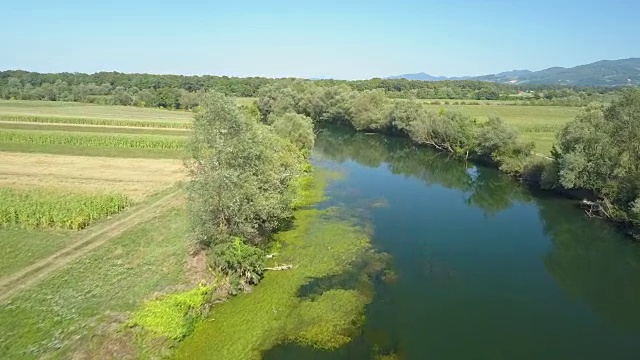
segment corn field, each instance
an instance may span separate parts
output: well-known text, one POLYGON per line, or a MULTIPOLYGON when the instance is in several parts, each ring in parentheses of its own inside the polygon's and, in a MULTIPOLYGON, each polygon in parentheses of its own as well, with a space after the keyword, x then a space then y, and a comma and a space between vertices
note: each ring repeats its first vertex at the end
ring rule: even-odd
POLYGON ((56 131, 8 130, 3 130, 0 134, 0 142, 7 143, 32 144, 63 145, 96 147, 105 148, 128 148, 177 150, 183 149, 186 141, 184 137, 176 136, 148 135, 118 134, 101 134, 74 132, 56 131))
POLYGON ((169 128, 190 129, 192 126, 191 122, 161 121, 143 120, 129 120, 90 118, 66 117, 44 116, 22 115, 0 114, 0 121, 23 122, 42 123, 91 125, 112 126, 127 126, 138 127, 161 128, 169 128))
POLYGON ((11 227, 16 228, 39 229, 51 228, 58 229, 79 230, 84 228, 96 221, 117 213, 130 206, 130 200, 123 195, 101 194, 68 193, 36 189, 26 190, 19 190, 7 188, 0 188, 0 227, 11 227))

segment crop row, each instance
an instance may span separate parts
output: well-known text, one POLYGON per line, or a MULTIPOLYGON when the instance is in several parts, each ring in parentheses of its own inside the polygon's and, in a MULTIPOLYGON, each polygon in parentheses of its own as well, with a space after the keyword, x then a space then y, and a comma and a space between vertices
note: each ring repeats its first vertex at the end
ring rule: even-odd
POLYGON ((128 148, 177 150, 184 148, 185 138, 178 136, 145 135, 123 134, 100 134, 76 132, 55 131, 7 130, 0 132, 0 142, 8 143, 31 144, 61 145, 82 146, 108 148, 128 148))
POLYGON ((24 115, 0 114, 0 121, 24 122, 43 123, 70 124, 90 125, 113 126, 149 127, 150 128, 172 128, 189 129, 193 125, 189 122, 167 121, 141 120, 111 119, 93 118, 67 117, 44 116, 24 115))
POLYGON ((41 228, 48 228, 77 230, 85 228, 91 223, 122 211, 130 205, 130 201, 126 196, 110 194, 96 194, 70 193, 37 189, 21 190, 6 188, 0 188, 0 226, 34 229, 41 228))

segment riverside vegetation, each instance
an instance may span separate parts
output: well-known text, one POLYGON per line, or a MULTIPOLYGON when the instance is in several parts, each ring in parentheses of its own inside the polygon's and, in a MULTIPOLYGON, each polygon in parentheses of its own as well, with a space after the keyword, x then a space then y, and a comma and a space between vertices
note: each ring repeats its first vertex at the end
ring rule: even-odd
MULTIPOLYGON (((177 357, 241 359, 259 358, 261 353, 282 342, 293 342, 325 349, 334 349, 348 343, 363 318, 364 306, 372 300, 371 277, 385 268, 386 256, 371 251, 368 231, 331 209, 319 210, 309 206, 321 200, 326 176, 313 171, 307 161, 314 143, 313 121, 305 115, 286 113, 265 117, 263 122, 240 111, 234 102, 220 94, 212 93, 206 99, 203 107, 195 116, 192 136, 188 148, 192 156, 187 164, 190 180, 187 187, 193 230, 194 246, 208 252, 212 267, 220 272, 231 293, 245 292, 261 281, 252 293, 217 306, 211 315, 216 322, 206 322, 196 326, 196 333, 178 348, 177 357), (300 289, 313 280, 344 274, 356 263, 366 264, 359 272, 360 279, 354 289, 326 289, 305 297, 298 296, 300 289), (273 266, 267 266, 267 258, 272 258, 273 266), (206 352, 200 351, 204 343, 208 344, 206 352)), ((153 322, 137 324, 153 331, 153 322)), ((172 336, 171 326, 164 326, 167 330, 160 335, 172 336)))
POLYGON ((637 140, 640 134, 640 90, 630 88, 609 104, 592 104, 561 130, 553 147, 551 162, 534 154, 534 144, 523 140, 516 130, 497 117, 481 121, 459 112, 442 108, 437 111, 427 110, 423 103, 416 100, 392 101, 380 90, 356 92, 344 87, 319 87, 302 81, 288 85, 276 84, 262 88, 257 103, 263 120, 271 116, 292 112, 305 115, 319 122, 346 124, 360 131, 368 131, 408 137, 417 144, 431 146, 454 156, 490 164, 537 187, 563 192, 578 191, 591 200, 585 202, 591 206, 589 214, 608 218, 627 226, 629 231, 635 234, 640 223, 640 149, 637 140))

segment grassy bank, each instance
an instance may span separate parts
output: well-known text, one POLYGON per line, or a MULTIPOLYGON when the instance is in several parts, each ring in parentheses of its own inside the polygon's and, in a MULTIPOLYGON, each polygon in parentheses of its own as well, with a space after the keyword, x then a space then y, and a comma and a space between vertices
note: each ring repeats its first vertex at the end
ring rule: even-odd
MULTIPOLYGON (((52 358, 72 358, 88 351, 102 358, 115 355, 101 352, 109 349, 85 349, 95 343, 89 341, 91 337, 98 336, 115 324, 119 324, 128 311, 136 309, 142 300, 153 293, 181 283, 185 281, 185 263, 187 251, 185 236, 188 232, 188 220, 184 208, 178 206, 164 211, 151 221, 137 225, 98 249, 88 256, 69 265, 37 286, 18 294, 0 305, 0 357, 5 359, 38 358, 45 356, 52 358)), ((126 352, 115 358, 127 355, 127 351, 134 351, 125 347, 119 350, 126 352)))
MULTIPOLYGON (((383 256, 366 257, 370 252, 369 233, 348 219, 336 217, 334 209, 320 210, 312 208, 305 208, 296 211, 292 229, 276 234, 276 243, 279 249, 273 265, 292 264, 294 269, 279 271, 268 271, 264 278, 252 293, 242 294, 214 308, 208 318, 196 327, 194 334, 181 344, 175 354, 175 358, 194 359, 258 359, 263 352, 280 343, 291 341, 305 345, 328 349, 332 349, 346 344, 363 320, 364 305, 371 301, 370 276, 384 265, 383 256), (318 293, 302 295, 301 288, 315 281, 345 273, 358 261, 365 258, 374 264, 368 270, 362 272, 355 288, 341 289, 325 289, 318 293)), ((318 178, 316 173, 316 181, 306 194, 316 200, 322 199, 326 178, 318 178)))

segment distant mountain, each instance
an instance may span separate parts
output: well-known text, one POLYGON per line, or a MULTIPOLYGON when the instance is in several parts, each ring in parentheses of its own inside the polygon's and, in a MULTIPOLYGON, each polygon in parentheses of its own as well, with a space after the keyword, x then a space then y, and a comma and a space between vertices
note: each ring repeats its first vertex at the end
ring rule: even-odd
POLYGON ((388 77, 388 79, 402 79, 402 78, 410 80, 436 81, 443 80, 445 80, 450 79, 444 76, 433 76, 423 72, 419 72, 421 73, 416 73, 404 74, 388 77))
POLYGON ((640 85, 640 58, 631 58, 618 60, 604 60, 585 65, 581 65, 569 68, 559 67, 554 67, 538 71, 522 70, 515 70, 500 73, 474 77, 437 77, 422 73, 395 76, 389 78, 404 78, 414 80, 427 80, 431 81, 446 80, 457 80, 466 79, 504 83, 525 84, 551 84, 593 86, 603 86, 640 85), (430 78, 416 78, 420 75, 426 75, 430 78))

